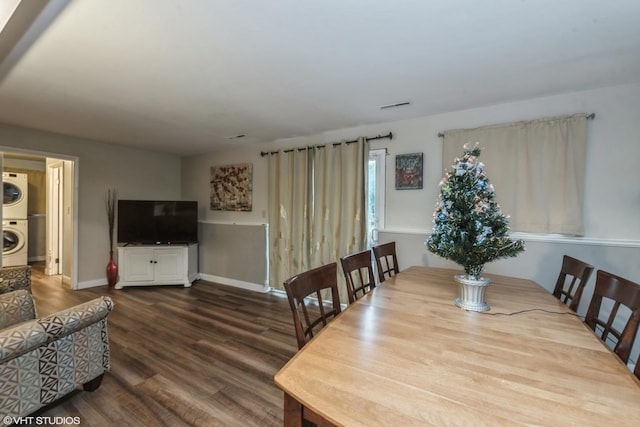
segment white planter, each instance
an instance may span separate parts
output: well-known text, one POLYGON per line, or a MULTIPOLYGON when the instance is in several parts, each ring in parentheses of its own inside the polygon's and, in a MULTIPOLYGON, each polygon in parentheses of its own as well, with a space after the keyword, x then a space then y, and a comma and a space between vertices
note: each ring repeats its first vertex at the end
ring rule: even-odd
POLYGON ((470 311, 486 311, 490 309, 489 305, 485 301, 485 292, 490 282, 489 278, 471 279, 466 275, 459 274, 454 276, 459 285, 459 297, 454 301, 455 305, 470 311))

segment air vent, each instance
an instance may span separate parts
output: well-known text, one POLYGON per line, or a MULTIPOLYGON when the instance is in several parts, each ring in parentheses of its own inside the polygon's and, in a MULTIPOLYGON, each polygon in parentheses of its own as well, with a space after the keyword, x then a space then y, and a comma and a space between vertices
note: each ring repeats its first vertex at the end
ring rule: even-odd
POLYGON ((392 104, 385 105, 380 107, 380 109, 386 109, 395 108, 403 106, 409 105, 412 103, 408 101, 407 102, 403 102, 392 104))

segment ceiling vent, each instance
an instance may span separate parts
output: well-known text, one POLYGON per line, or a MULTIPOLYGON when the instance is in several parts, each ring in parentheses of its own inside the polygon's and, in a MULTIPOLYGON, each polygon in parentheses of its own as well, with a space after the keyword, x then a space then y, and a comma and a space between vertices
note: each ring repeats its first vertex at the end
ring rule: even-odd
POLYGON ((380 107, 379 108, 383 110, 386 109, 395 108, 403 106, 406 106, 411 104, 411 102, 407 101, 406 102, 402 102, 393 104, 384 105, 380 107))

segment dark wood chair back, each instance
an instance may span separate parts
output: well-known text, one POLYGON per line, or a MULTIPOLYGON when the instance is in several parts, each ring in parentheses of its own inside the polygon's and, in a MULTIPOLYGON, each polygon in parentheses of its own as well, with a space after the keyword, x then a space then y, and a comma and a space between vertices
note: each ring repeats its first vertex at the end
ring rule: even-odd
POLYGON ((320 330, 331 320, 341 312, 337 278, 337 264, 336 262, 312 269, 292 277, 285 281, 284 285, 292 312, 298 346, 299 350, 320 330), (327 290, 324 296, 322 290, 327 290), (307 298, 311 296, 316 299, 307 298))
POLYGON ((564 254, 562 265, 553 293, 553 295, 575 312, 577 311, 585 285, 586 285, 594 269, 592 265, 564 254))
POLYGON ((396 254, 396 246, 395 242, 390 242, 385 244, 379 245, 373 248, 374 257, 376 261, 376 265, 378 274, 379 282, 382 283, 388 278, 400 272, 396 254))
POLYGON ((349 302, 351 304, 375 288, 375 279, 372 261, 372 254, 371 250, 367 250, 345 256, 340 259, 345 278, 349 302))
POLYGON ((615 341, 614 351, 626 365, 640 322, 640 285, 631 281, 598 269, 595 288, 585 319, 586 324, 593 329, 603 342, 607 343, 607 339, 615 341), (621 333, 613 323, 621 319, 616 319, 620 305, 626 306, 630 311, 629 317, 623 327, 621 333), (603 298, 611 300, 613 304, 609 316, 601 314, 601 309, 603 298))

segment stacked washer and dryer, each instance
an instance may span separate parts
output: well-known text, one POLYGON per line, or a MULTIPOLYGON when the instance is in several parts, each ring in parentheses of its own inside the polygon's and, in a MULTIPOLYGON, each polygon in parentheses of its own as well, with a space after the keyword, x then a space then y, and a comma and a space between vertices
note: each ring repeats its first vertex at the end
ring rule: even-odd
POLYGON ((26 265, 28 262, 28 222, 27 218, 28 188, 28 182, 27 175, 23 173, 19 173, 3 172, 3 215, 2 219, 3 231, 3 266, 15 266, 26 265))

